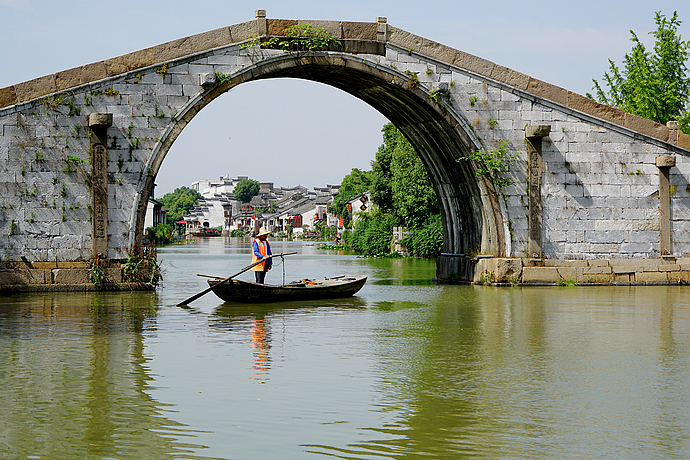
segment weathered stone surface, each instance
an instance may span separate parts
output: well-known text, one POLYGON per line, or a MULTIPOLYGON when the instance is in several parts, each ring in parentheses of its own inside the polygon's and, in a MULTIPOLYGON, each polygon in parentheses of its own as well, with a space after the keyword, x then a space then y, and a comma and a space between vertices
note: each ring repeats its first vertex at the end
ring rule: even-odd
POLYGON ((464 52, 458 51, 452 63, 452 64, 482 76, 490 77, 496 64, 487 60, 464 52))
POLYGON ((152 65, 155 63, 154 50, 153 48, 149 48, 143 50, 131 53, 121 56, 109 59, 104 62, 109 76, 115 76, 120 74, 152 65))
POLYGON ((92 113, 88 115, 87 122, 88 126, 93 127, 108 127, 112 125, 113 121, 113 115, 105 113, 92 113))
POLYGON ((564 106, 567 106, 568 102, 568 91, 559 87, 530 77, 530 81, 527 90, 530 93, 542 98, 555 102, 564 106))
POLYGON ((55 74, 56 84, 58 90, 65 90, 77 86, 106 78, 107 74, 105 63, 103 61, 67 70, 55 74))
POLYGON ((690 135, 684 133, 679 131, 678 134, 678 146, 686 150, 690 151, 690 135))
POLYGON ((0 107, 10 106, 16 104, 18 101, 14 86, 8 86, 10 87, 0 88, 0 107))
POLYGON ((233 25, 229 27, 231 38, 234 43, 242 42, 249 39, 252 34, 258 33, 256 21, 252 20, 253 21, 249 21, 233 25))
POLYGON ((54 75, 49 75, 26 82, 14 85, 14 87, 18 101, 26 101, 50 94, 55 92, 57 88, 54 75))
POLYGON ((524 91, 528 88, 530 81, 530 77, 526 75, 506 67, 498 65, 495 65, 490 76, 492 79, 524 91))
POLYGON ((668 139, 669 131, 668 127, 645 118, 633 114, 625 113, 625 127, 633 130, 639 133, 647 135, 666 142, 668 139))
POLYGON ((561 279, 558 268, 554 267, 524 267, 522 270, 522 283, 558 283, 561 279))
POLYGON ((661 155, 656 158, 656 166, 660 168, 667 168, 674 167, 676 164, 676 157, 673 155, 661 155))
POLYGON ((541 138, 545 137, 549 135, 551 129, 551 125, 529 125, 525 127, 525 137, 532 138, 541 138))
POLYGON ((342 22, 342 39, 348 39, 377 40, 377 31, 376 24, 357 22, 342 22))
POLYGON ((54 283, 59 284, 86 284, 90 283, 89 276, 89 269, 54 269, 52 271, 54 283))
POLYGON ((512 259, 499 258, 493 259, 495 262, 494 271, 496 282, 512 282, 516 278, 520 278, 523 268, 521 259, 512 259))
POLYGON ((635 281, 652 282, 666 282, 669 281, 668 272, 660 272, 656 271, 652 272, 645 271, 643 272, 635 272, 635 281))
POLYGON ((28 269, 8 270, 0 269, 0 285, 31 284, 47 284, 51 283, 51 274, 50 270, 38 269, 28 269))
POLYGON ((298 24, 298 20, 274 19, 267 19, 267 35, 285 35, 285 29, 298 24))

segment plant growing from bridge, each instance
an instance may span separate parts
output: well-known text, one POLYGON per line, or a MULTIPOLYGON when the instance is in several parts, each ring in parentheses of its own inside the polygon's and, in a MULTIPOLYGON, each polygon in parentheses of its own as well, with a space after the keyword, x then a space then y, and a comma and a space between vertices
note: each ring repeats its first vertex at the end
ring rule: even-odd
MULTIPOLYGON (((656 38, 653 53, 648 51, 634 32, 630 31, 634 45, 630 54, 626 54, 623 61, 624 66, 622 70, 609 58, 609 72, 605 72, 603 78, 608 91, 604 90, 597 80, 593 80, 596 99, 600 102, 620 108, 630 113, 644 117, 663 124, 676 119, 679 128, 690 135, 690 79, 687 64, 690 53, 690 41, 682 41, 677 28, 683 23, 678 18, 676 11, 670 20, 659 11, 654 18, 658 29, 649 33, 656 38)), ((594 99, 591 93, 587 93, 588 97, 594 99)))
POLYGON ((419 88, 420 84, 418 77, 416 72, 413 72, 407 69, 404 73, 410 77, 409 83, 411 88, 414 89, 419 88))
POLYGON ((500 177, 510 171, 513 162, 517 155, 516 153, 511 153, 507 142, 502 142, 495 148, 484 150, 470 152, 468 156, 459 158, 455 161, 473 161, 476 168, 476 176, 487 176, 495 186, 502 187, 514 184, 511 178, 500 177))
POLYGON ((284 29, 284 36, 263 38, 256 34, 250 35, 250 39, 239 47, 243 49, 258 46, 262 48, 268 48, 279 49, 283 51, 291 53, 296 52, 312 52, 326 49, 332 47, 341 45, 341 42, 333 35, 329 33, 323 28, 315 28, 310 24, 306 23, 293 25, 284 29))

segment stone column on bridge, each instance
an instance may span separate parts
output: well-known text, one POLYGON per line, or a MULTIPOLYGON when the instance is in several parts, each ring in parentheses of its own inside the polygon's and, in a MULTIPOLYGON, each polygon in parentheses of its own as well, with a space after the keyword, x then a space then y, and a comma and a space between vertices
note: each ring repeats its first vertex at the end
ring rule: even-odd
POLYGON ((90 139, 90 156, 92 169, 91 176, 91 196, 92 208, 91 212, 92 230, 92 257, 98 256, 102 258, 108 258, 108 191, 107 186, 108 182, 107 169, 108 162, 107 153, 107 130, 113 123, 113 114, 93 113, 88 116, 87 123, 92 132, 90 139))
POLYGON ((542 258, 542 204, 541 191, 542 177, 544 169, 542 155, 542 138, 548 136, 551 128, 550 125, 536 125, 534 126, 527 126, 525 129, 529 161, 528 172, 528 211, 529 215, 528 224, 528 249, 530 257, 538 258, 542 258))
POLYGON ((671 248, 671 236, 670 191, 670 169, 676 165, 676 159, 674 155, 661 155, 656 158, 656 165, 659 169, 659 218, 660 246, 659 250, 661 255, 667 255, 672 253, 671 248))

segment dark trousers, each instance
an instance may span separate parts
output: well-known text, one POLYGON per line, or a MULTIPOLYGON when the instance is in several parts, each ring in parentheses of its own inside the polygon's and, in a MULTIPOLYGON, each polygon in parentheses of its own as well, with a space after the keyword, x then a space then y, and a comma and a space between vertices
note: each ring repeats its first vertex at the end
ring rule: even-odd
POLYGON ((255 273, 256 283, 263 284, 264 284, 265 277, 267 272, 265 271, 255 271, 255 273))

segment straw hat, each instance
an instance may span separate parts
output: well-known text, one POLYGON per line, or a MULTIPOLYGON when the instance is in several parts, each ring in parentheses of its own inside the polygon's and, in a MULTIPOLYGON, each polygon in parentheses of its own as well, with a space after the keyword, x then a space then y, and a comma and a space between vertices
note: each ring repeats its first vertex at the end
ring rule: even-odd
POLYGON ((265 235, 271 235, 271 232, 266 229, 265 227, 261 227, 261 228, 256 236, 259 237, 265 235))

